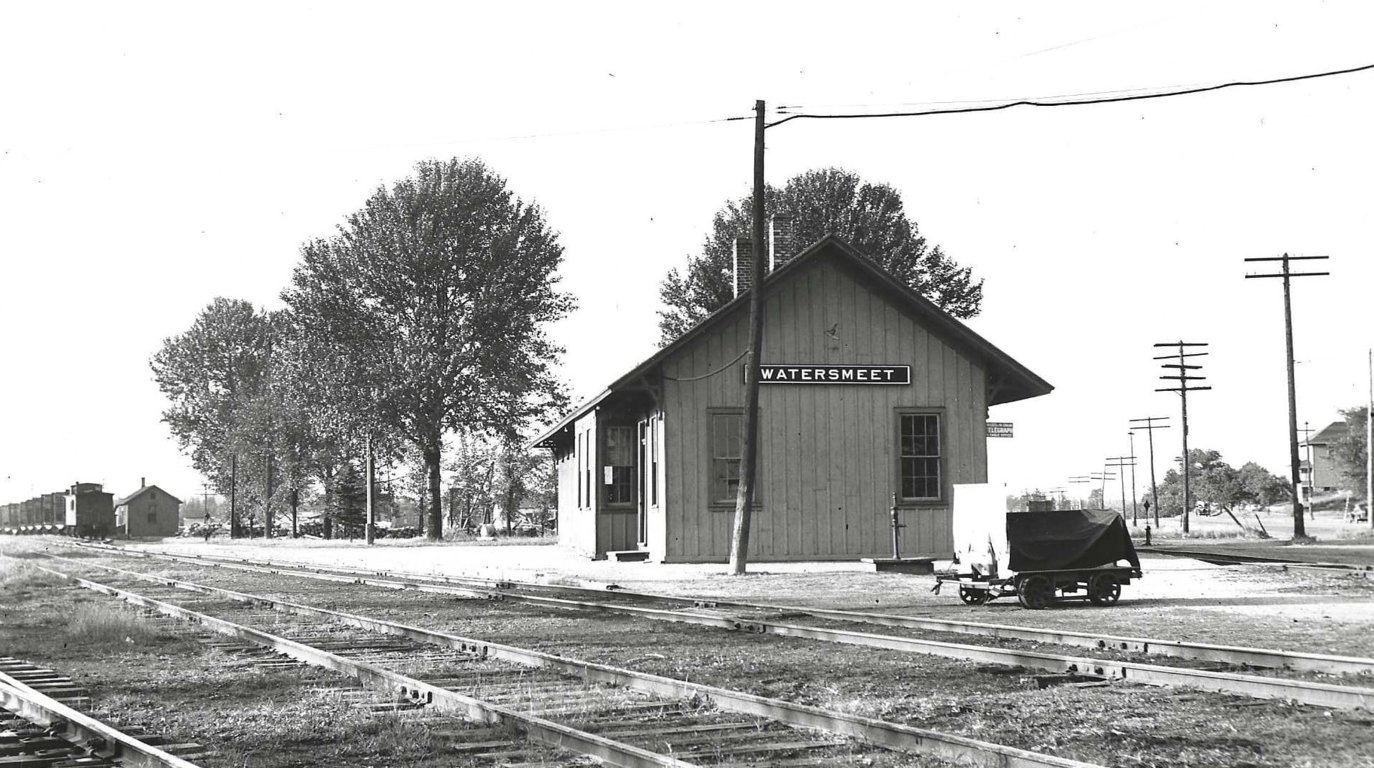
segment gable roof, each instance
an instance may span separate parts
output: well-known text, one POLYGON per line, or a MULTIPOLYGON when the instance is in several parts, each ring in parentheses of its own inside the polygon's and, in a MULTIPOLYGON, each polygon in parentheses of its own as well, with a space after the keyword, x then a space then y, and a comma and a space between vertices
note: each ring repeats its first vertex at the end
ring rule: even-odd
POLYGON ((1305 443, 1308 445, 1325 445, 1333 443, 1345 437, 1349 434, 1349 426, 1347 422, 1343 421, 1337 421, 1330 424, 1309 438, 1305 443))
MULTIPOLYGON (((828 256, 856 269, 861 278, 894 295, 899 306, 917 316, 929 331, 985 360, 990 373, 1002 378, 989 400, 989 406, 1045 395, 1053 391, 1053 386, 857 251, 841 238, 832 234, 821 239, 766 275, 761 287, 765 290, 786 280, 812 261, 828 256)), ((612 395, 639 380, 669 357, 747 308, 749 293, 745 292, 698 323, 679 337, 614 381, 604 390, 579 406, 552 425, 531 442, 532 446, 546 445, 560 431, 612 395)))
POLYGON ((156 489, 160 491, 170 499, 178 504, 184 503, 181 500, 155 485, 146 485, 129 495, 125 497, 118 499, 113 503, 115 507, 123 506, 147 492, 156 489))

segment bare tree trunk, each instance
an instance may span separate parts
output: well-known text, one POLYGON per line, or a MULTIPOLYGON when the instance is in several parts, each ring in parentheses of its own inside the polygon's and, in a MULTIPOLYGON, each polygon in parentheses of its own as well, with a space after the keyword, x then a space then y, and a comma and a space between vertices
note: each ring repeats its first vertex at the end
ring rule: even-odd
POLYGON ((514 445, 509 443, 503 446, 502 454, 505 479, 505 496, 504 500, 505 516, 505 528, 508 536, 512 533, 514 519, 518 510, 518 505, 523 492, 521 485, 521 479, 517 477, 517 469, 514 454, 516 449, 514 445))
POLYGON ((332 518, 335 501, 335 481, 336 471, 326 468, 324 472, 323 482, 324 490, 324 507, 321 521, 322 525, 321 535, 326 539, 332 539, 332 518))
POLYGON ((425 537, 431 541, 441 540, 442 528, 441 460, 441 439, 436 436, 431 444, 424 447, 422 451, 428 478, 428 497, 429 510, 428 514, 429 522, 425 537))

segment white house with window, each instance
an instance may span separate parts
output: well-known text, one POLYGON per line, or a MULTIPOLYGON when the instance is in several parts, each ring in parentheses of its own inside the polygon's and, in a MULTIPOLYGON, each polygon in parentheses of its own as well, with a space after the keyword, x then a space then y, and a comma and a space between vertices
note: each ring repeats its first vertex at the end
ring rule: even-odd
MULTIPOLYGON (((832 235, 789 259, 777 259, 763 284, 765 316, 757 502, 750 542, 750 560, 834 560, 884 556, 891 552, 890 508, 895 502, 902 514, 902 555, 948 557, 952 551, 952 485, 987 481, 986 427, 989 407, 1050 393, 1052 386, 832 235)), ((534 444, 550 448, 558 467, 559 527, 562 542, 591 557, 681 562, 722 562, 727 560, 744 433, 743 359, 748 333, 747 294, 743 294, 550 427, 534 444)), ((735 270, 747 273, 748 245, 743 242, 735 270)))

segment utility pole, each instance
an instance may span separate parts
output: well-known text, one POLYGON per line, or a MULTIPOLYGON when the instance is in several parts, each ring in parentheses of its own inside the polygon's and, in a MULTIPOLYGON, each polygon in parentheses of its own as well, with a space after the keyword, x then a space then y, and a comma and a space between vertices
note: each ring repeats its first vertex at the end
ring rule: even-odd
POLYGON ((1161 363, 1161 368, 1177 370, 1178 376, 1159 376, 1164 380, 1178 380, 1178 387, 1159 388, 1155 391, 1168 391, 1179 392, 1181 399, 1182 443, 1183 447, 1181 463, 1183 472, 1184 494, 1182 529, 1185 534, 1189 532, 1191 504, 1191 468, 1188 453, 1188 435, 1187 392, 1192 391, 1201 391, 1210 390, 1211 386, 1188 387, 1190 381, 1205 381, 1205 377, 1191 375, 1187 371, 1201 369, 1201 365, 1188 365, 1183 362, 1185 358, 1206 356, 1208 352, 1197 352, 1185 353, 1185 348, 1206 347, 1207 343, 1176 341, 1178 342, 1155 343, 1154 347, 1177 347, 1178 351, 1173 355, 1155 357, 1156 361, 1177 359, 1178 363, 1161 363))
POLYGON ((755 106, 755 126, 752 255, 751 266, 749 346, 746 351, 745 383, 746 389, 745 433, 730 555, 730 574, 744 575, 747 565, 752 509, 756 493, 755 485, 758 449, 760 360, 763 316, 762 286, 767 246, 764 239, 764 159, 765 101, 757 100, 755 106))
POLYGON ((1168 417, 1145 417, 1128 420, 1134 425, 1131 429, 1139 429, 1148 431, 1151 478, 1152 501, 1154 508, 1154 526, 1157 530, 1159 526, 1159 502, 1157 492, 1153 443, 1153 431, 1157 429, 1166 429, 1170 426, 1166 424, 1156 424, 1155 422, 1167 421, 1168 417))
POLYGON ((1115 475, 1107 472, 1091 473, 1090 479, 1094 481, 1100 481, 1100 497, 1103 509, 1107 509, 1108 506, 1105 500, 1105 485, 1107 480, 1111 479, 1115 479, 1115 475))
POLYGON ((1290 262, 1298 260, 1325 260, 1328 256, 1291 256, 1286 253, 1279 257, 1264 257, 1246 258, 1245 262, 1278 261, 1282 262, 1282 271, 1278 273, 1245 275, 1245 279, 1262 278, 1283 278, 1283 291, 1288 391, 1291 478, 1293 489, 1294 540, 1306 538, 1301 500, 1299 496, 1300 471, 1298 453, 1294 352, 1290 285, 1292 277, 1325 276, 1330 272, 1293 273, 1290 269, 1290 262))
POLYGON ((1366 459, 1366 513, 1370 526, 1374 529, 1374 449, 1374 417, 1374 349, 1370 349, 1368 353, 1369 397, 1366 413, 1366 443, 1365 447, 1366 459))
POLYGON ((1133 527, 1137 525, 1138 515, 1139 514, 1137 492, 1137 482, 1135 474, 1136 461, 1136 456, 1134 452, 1134 431, 1128 430, 1128 436, 1130 445, 1131 471, 1132 509, 1132 523, 1133 527))
POLYGON ((1315 486, 1315 467, 1312 461, 1310 438, 1314 431, 1310 427, 1309 422, 1304 421, 1302 431, 1302 442, 1306 454, 1305 459, 1307 467, 1307 474, 1305 486, 1304 503, 1307 509, 1308 519, 1315 520, 1313 501, 1315 486))
POLYGON ((1092 481, 1091 475, 1080 475, 1078 476, 1071 476, 1067 478, 1068 483, 1071 485, 1085 484, 1092 481))
POLYGON ((1118 477, 1120 481, 1122 508, 1122 516, 1124 517, 1126 507, 1125 500, 1125 474, 1124 469, 1128 467, 1134 467, 1134 463, 1135 456, 1109 457, 1106 461, 1115 463, 1107 464, 1106 468, 1113 468, 1118 470, 1118 477))

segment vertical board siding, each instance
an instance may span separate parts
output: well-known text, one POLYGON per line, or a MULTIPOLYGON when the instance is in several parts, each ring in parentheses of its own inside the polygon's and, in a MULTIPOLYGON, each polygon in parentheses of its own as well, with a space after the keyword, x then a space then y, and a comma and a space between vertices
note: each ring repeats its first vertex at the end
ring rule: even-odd
MULTIPOLYGON (((914 382, 908 386, 766 386, 761 389, 760 454, 758 468, 758 503, 752 528, 750 557, 759 560, 842 559, 891 554, 890 504, 897 482, 897 411, 902 408, 929 408, 941 414, 943 472, 942 503, 902 508, 902 555, 947 556, 952 550, 950 496, 953 484, 986 481, 986 374, 983 365, 931 334, 888 296, 855 279, 848 270, 823 257, 805 266, 766 296, 763 363, 909 364, 914 382)), ((721 561, 727 558, 734 508, 711 507, 709 496, 710 453, 708 409, 744 407, 742 361, 735 361, 747 345, 748 313, 741 313, 664 361, 661 509, 662 532, 652 546, 655 558, 670 561, 721 561)))

